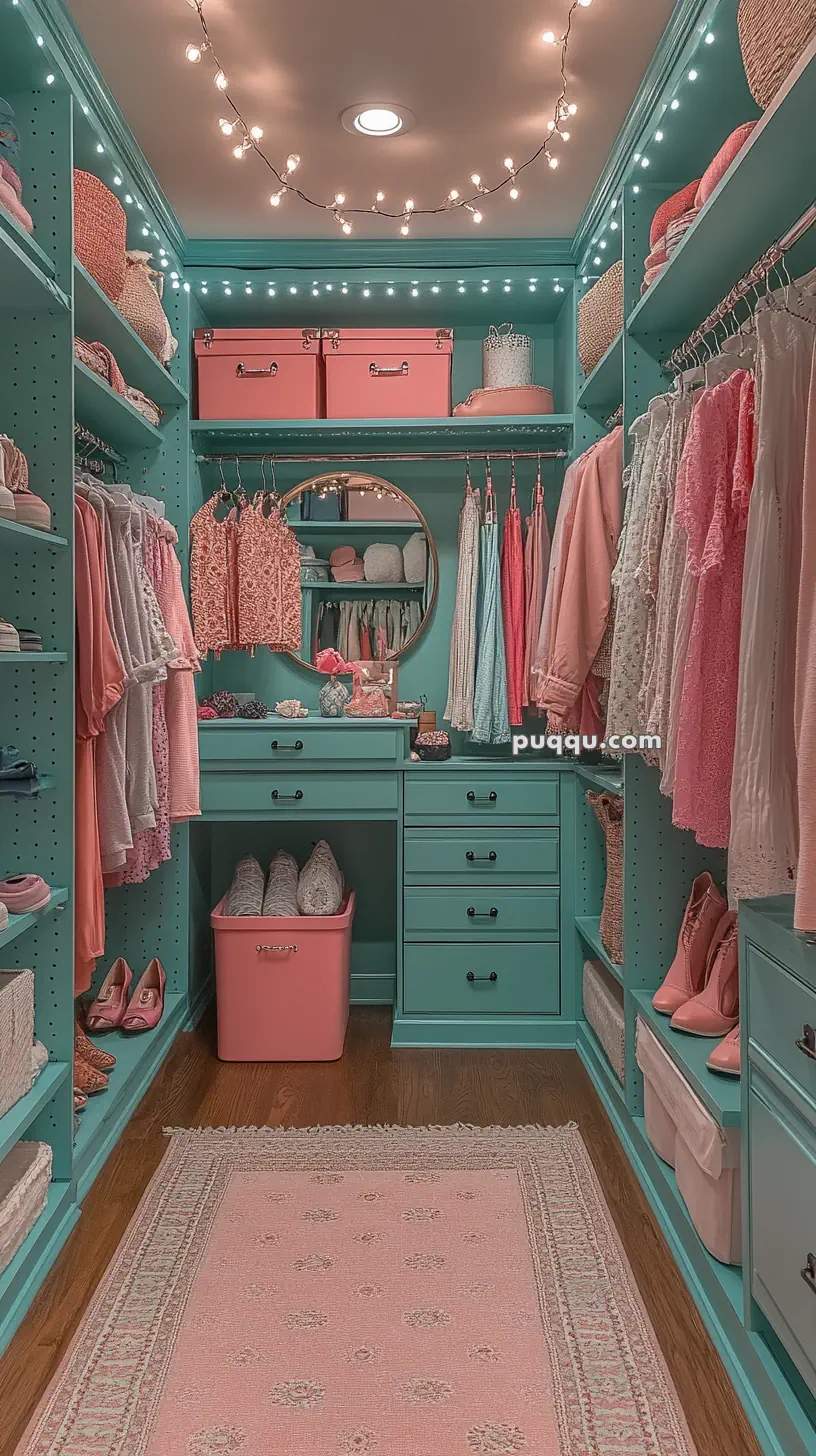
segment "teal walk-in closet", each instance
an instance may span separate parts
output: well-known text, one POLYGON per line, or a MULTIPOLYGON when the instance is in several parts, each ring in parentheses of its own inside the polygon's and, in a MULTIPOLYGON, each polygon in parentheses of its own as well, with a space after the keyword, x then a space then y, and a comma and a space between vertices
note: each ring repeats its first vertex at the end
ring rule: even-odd
MULTIPOLYGON (((395 1045, 576 1047, 642 1185, 767 1456, 815 1456, 816 1327, 792 1309, 797 1294, 765 1245, 772 1206, 763 1203, 761 1161, 793 1181, 789 1198, 808 1200, 816 1154, 816 1088, 772 1040, 765 974, 779 977, 779 1004, 806 1018, 816 989, 816 952, 794 938, 789 904, 757 902, 741 921, 743 1002, 757 1018, 741 1087, 706 1070, 705 1046, 673 1033, 650 1005, 671 958, 691 880, 705 868, 721 879, 725 858, 674 828, 656 769, 631 756, 614 768, 495 748, 478 753, 455 734, 451 764, 409 766, 405 726, 315 723, 317 678, 286 657, 227 653, 204 664, 199 691, 251 691, 268 703, 300 696, 313 713, 307 725, 273 722, 297 762, 271 762, 269 724, 201 725, 202 820, 173 829, 172 859, 142 885, 106 891, 107 953, 141 967, 158 954, 169 974, 166 1013, 154 1033, 117 1043, 108 1093, 88 1106, 75 1135, 72 1114, 74 695, 73 462, 75 421, 113 445, 132 485, 164 499, 186 571, 189 520, 221 481, 261 485, 271 464, 235 463, 235 455, 276 456, 275 483, 284 491, 326 468, 304 457, 363 457, 412 497, 429 524, 439 555, 439 592, 430 626, 400 666, 400 697, 425 694, 441 718, 447 679, 464 461, 434 457, 472 452, 474 483, 483 483, 485 452, 525 452, 516 469, 521 506, 527 508, 540 456, 551 528, 567 463, 603 435, 620 404, 625 431, 667 381, 666 359, 759 257, 813 202, 811 143, 816 116, 816 47, 810 46, 764 114, 746 85, 737 36, 737 0, 679 0, 574 238, 298 242, 186 237, 61 0, 12 0, 0 7, 0 94, 12 101, 24 139, 23 182, 36 231, 30 237, 0 210, 0 429, 15 438, 29 461, 32 487, 51 505, 51 536, 0 519, 0 615, 42 634, 44 653, 0 658, 0 738, 36 758, 42 777, 37 800, 1 800, 4 874, 34 869, 54 888, 47 910, 13 918, 0 938, 8 966, 34 967, 37 1030, 52 1058, 31 1092, 0 1119, 0 1156, 25 1137, 53 1146, 53 1180, 45 1213, 0 1280, 0 1349, 8 1343, 78 1217, 85 1195, 181 1030, 193 1026, 213 996, 209 916, 241 852, 265 856, 280 843, 300 855, 320 832, 330 837, 359 896, 352 967, 352 1000, 395 1005, 395 1045), (226 326, 453 327, 453 401, 480 385, 481 339, 500 314, 534 337, 537 381, 554 389, 555 414, 536 418, 365 421, 197 421, 190 347, 193 330, 226 326), (644 1017, 719 1125, 743 1130, 744 1267, 720 1265, 701 1244, 669 1167, 654 1154, 645 1132, 643 1079, 634 1056, 636 1017, 644 1017), (169 371, 161 367, 72 253, 72 169, 77 165, 119 189, 128 214, 128 246, 149 248, 166 275, 164 304, 181 348, 169 371), (498 944, 512 974, 503 1001, 464 1004, 439 988, 465 943, 449 920, 479 889, 513 927, 498 944), (748 119, 759 123, 659 278, 640 296, 650 222, 659 203, 703 170, 726 135, 748 119), (624 799, 624 964, 612 963, 599 937, 605 866, 602 834, 584 794, 606 788, 624 799), (577 303, 601 272, 618 258, 624 263, 624 329, 586 380, 577 359, 577 303), (626 1074, 621 1084, 582 1012, 581 977, 585 956, 599 957, 624 991, 626 1074), (163 407, 157 429, 73 357, 74 334, 109 346, 127 378, 163 407), (512 869, 467 891, 461 856, 499 844, 512 869), (295 786, 307 796, 283 816, 270 806, 269 785, 295 786), (377 467, 377 452, 421 457, 377 467)), ((816 228, 791 251, 792 275, 814 263, 816 228)), ((497 460, 492 471, 502 513, 508 500, 509 463, 497 460)), ((485 931, 477 946, 485 971, 495 954, 485 931)), ((320 525, 301 523, 301 539, 321 542, 320 525)))

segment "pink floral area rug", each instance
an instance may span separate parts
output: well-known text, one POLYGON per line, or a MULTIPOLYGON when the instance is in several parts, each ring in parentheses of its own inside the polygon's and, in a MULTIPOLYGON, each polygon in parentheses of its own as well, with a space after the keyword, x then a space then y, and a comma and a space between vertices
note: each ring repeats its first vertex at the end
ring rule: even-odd
POLYGON ((442 1456, 691 1456, 694 1450, 674 1389, 577 1128, 453 1128, 223 1129, 173 1132, 169 1148, 20 1448, 18 1456, 442 1456))

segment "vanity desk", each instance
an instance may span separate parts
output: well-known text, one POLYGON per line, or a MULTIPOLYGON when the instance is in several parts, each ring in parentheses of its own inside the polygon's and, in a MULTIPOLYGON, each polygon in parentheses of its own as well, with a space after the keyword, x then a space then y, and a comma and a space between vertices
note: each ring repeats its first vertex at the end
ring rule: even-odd
POLYGON ((568 797, 574 781, 573 766, 555 761, 469 756, 435 764, 410 760, 409 721, 393 719, 326 719, 310 715, 307 719, 207 720, 199 725, 202 819, 198 834, 211 833, 214 904, 252 825, 250 848, 267 858, 279 847, 302 851, 308 840, 327 837, 359 898, 352 955, 352 999, 395 1003, 394 1046, 553 1046, 575 1044, 575 1010, 561 942, 562 928, 574 925, 571 876, 561 871, 569 864, 568 797), (230 851, 219 857, 215 850, 223 835, 230 851), (268 826, 281 824, 279 837, 268 826))

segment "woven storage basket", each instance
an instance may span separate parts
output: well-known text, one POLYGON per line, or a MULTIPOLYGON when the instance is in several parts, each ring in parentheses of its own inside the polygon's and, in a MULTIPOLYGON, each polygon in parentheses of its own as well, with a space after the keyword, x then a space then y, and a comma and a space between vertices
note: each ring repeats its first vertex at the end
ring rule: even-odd
POLYGON ((619 965, 623 963, 623 799, 618 795, 607 793, 597 794, 588 789, 586 797, 604 831, 606 846, 607 871, 600 925, 601 940, 612 961, 619 965))
POLYGON ((490 325, 488 338, 483 341, 483 387, 487 389, 510 387, 525 387, 533 384, 533 346, 531 337, 513 332, 512 324, 506 323, 498 327, 490 325))
POLYGON ((585 960, 583 970, 583 1008, 586 1019, 592 1027, 614 1071, 621 1083, 625 1083, 625 1025, 623 988, 614 979, 603 964, 596 960, 585 960))
POLYGON ((34 976, 31 970, 0 972, 0 1117, 31 1089, 33 1075, 32 1050, 34 1038, 34 976))
POLYGON ((49 1145, 37 1142, 18 1142, 0 1163, 0 1273, 6 1268, 36 1223, 46 1204, 52 1168, 52 1151, 49 1145))
POLYGON ((108 297, 115 302, 121 293, 125 281, 127 216, 117 197, 93 174, 75 168, 73 176, 74 200, 74 250, 77 257, 108 297))
POLYGON ((578 353, 585 375, 589 375, 615 340, 623 325, 623 261, 619 260, 608 269, 578 303, 578 353))
POLYGON ((161 303, 164 280, 163 273, 148 266, 152 254, 138 250, 132 250, 126 254, 126 271, 120 292, 115 301, 119 310, 152 353, 163 363, 168 363, 173 357, 178 346, 161 303))
POLYGON ((763 109, 768 107, 816 31, 816 0, 740 0, 738 15, 739 40, 748 84, 754 98, 763 109))

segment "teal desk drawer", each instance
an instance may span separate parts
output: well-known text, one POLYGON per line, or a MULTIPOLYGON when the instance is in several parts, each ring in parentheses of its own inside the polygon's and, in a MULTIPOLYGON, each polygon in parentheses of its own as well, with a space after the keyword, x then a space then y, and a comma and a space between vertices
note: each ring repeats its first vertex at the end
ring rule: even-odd
POLYGON ((204 772, 201 776, 202 813, 204 817, 280 819, 395 817, 398 806, 398 781, 396 773, 290 772, 284 773, 244 771, 204 772))
POLYGON ((259 724, 204 725, 199 730, 199 748, 202 767, 212 763, 222 764, 238 771, 260 766, 288 769, 313 764, 323 767, 326 763, 347 762, 349 766, 364 768, 370 764, 395 765, 402 761, 404 736, 401 729, 373 729, 357 726, 320 728, 304 726, 304 722, 271 718, 259 724))
POLYGON ((406 945, 404 949, 404 1010, 406 1014, 466 1016, 557 1016, 560 1011, 560 960, 558 944, 505 944, 491 945, 406 945))
POLYGON ((424 778, 419 771, 405 774, 405 820, 419 824, 448 824, 461 822, 477 824, 518 825, 537 823, 557 823, 559 811, 559 784, 557 775, 508 767, 498 771, 479 766, 473 773, 434 771, 424 778))
POLYGON ((796 1044, 804 1038, 805 1026, 816 1027, 816 994, 784 969, 774 960, 749 942, 746 949, 746 964, 748 981, 750 1036, 777 1065, 783 1069, 812 1100, 816 1119, 816 1061, 796 1044))
POLYGON ((557 885, 559 881, 559 829, 459 828, 407 828, 404 834, 404 869, 406 884, 453 885, 557 885))
POLYGON ((801 1276, 812 1254, 816 1260, 816 1144, 809 1146, 791 1131, 755 1092, 750 1098, 752 1293, 812 1391, 816 1395, 816 1285, 811 1285, 801 1276))
POLYGON ((409 887, 404 890, 404 934, 406 939, 431 941, 472 939, 476 941, 557 940, 559 935, 559 893, 553 890, 512 889, 488 886, 442 889, 409 887))

